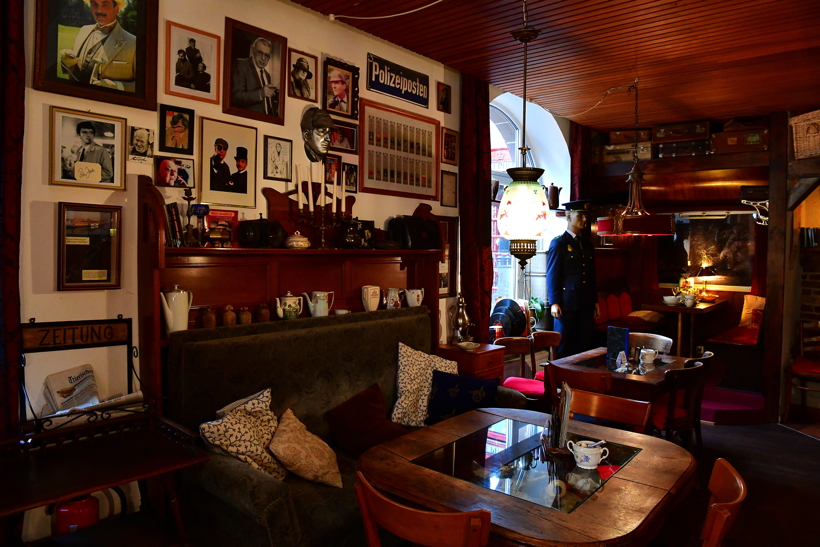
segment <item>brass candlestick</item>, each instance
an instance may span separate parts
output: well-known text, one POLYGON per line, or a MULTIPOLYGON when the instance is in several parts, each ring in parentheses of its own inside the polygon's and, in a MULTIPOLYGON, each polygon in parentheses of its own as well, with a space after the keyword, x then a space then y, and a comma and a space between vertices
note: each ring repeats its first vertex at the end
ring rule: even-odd
MULTIPOLYGON (((326 246, 325 232, 330 228, 336 227, 340 225, 344 218, 344 214, 340 212, 334 213, 331 212, 331 204, 327 204, 323 206, 316 204, 315 211, 308 211, 309 204, 305 204, 304 206, 299 208, 299 212, 298 217, 295 222, 312 228, 319 232, 320 240, 319 249, 329 249, 330 247, 326 246)), ((320 191, 325 192, 324 184, 320 184, 320 191)), ((296 191, 301 192, 301 183, 296 191)), ((308 199, 312 199, 312 192, 310 192, 308 199)), ((334 195, 333 199, 336 199, 334 195)))

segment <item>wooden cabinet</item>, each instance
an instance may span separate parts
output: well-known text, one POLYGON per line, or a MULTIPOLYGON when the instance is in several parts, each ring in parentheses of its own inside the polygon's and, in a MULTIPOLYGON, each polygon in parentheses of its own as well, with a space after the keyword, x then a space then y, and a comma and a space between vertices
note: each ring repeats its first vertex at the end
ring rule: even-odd
POLYGON ((475 350, 465 351, 454 345, 443 345, 438 348, 438 355, 442 358, 458 362, 458 373, 487 379, 497 378, 503 382, 504 364, 504 347, 490 344, 483 344, 475 350))

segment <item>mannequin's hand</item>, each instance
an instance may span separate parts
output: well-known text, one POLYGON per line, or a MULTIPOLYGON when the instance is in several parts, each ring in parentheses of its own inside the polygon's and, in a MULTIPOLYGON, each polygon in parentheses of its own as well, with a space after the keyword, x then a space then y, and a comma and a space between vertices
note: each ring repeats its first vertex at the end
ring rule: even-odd
POLYGON ((560 305, 558 304, 552 304, 550 308, 551 312, 551 315, 555 318, 556 318, 560 319, 562 315, 562 311, 560 305))
POLYGON ((599 318, 601 313, 600 308, 598 303, 595 304, 594 313, 594 318, 597 319, 599 318))

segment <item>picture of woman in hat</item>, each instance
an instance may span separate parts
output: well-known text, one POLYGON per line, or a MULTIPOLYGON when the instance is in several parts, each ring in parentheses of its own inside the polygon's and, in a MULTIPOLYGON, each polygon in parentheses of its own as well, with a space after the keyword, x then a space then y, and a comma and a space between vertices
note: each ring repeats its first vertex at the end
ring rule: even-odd
POLYGON ((313 78, 313 74, 307 61, 304 57, 299 57, 293 65, 291 73, 291 88, 292 96, 307 99, 311 99, 311 86, 309 80, 313 78))

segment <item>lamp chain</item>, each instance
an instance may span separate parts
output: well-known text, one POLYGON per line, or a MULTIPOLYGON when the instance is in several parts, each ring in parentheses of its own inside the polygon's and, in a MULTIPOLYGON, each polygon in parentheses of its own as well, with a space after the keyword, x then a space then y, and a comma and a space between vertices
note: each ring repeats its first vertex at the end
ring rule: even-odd
POLYGON ((635 93, 635 127, 633 143, 633 163, 636 164, 638 163, 638 154, 637 150, 638 142, 639 122, 638 105, 638 79, 636 76, 633 86, 635 93))

